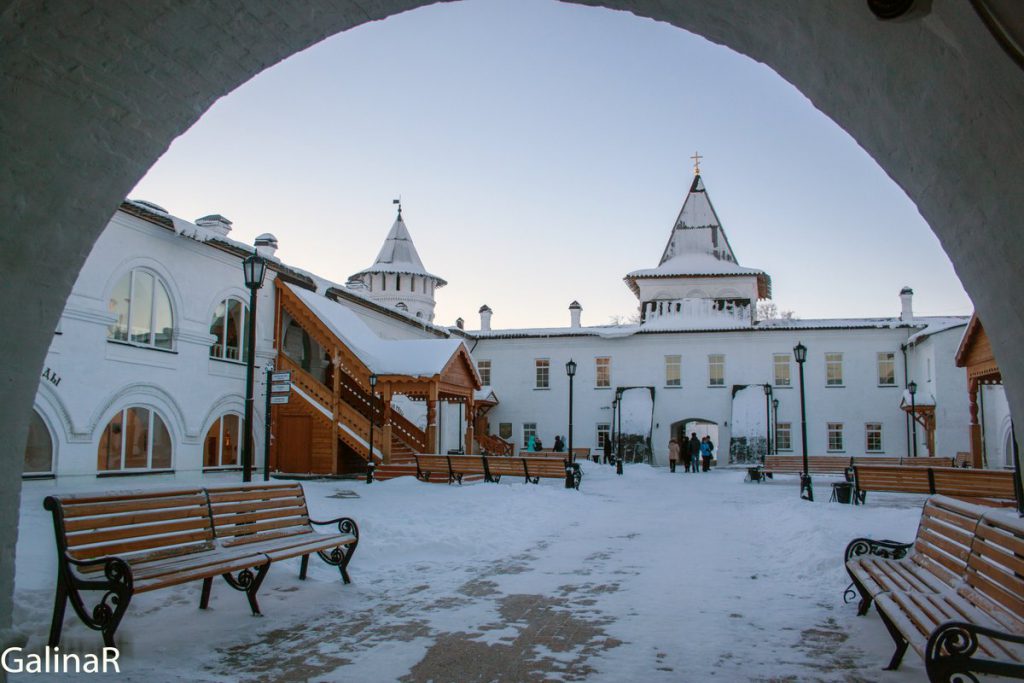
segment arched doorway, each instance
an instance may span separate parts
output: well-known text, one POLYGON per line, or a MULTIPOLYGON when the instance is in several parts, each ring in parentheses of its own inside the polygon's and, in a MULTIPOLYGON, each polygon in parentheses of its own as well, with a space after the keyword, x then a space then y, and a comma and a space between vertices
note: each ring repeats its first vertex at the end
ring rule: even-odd
POLYGON ((681 444, 681 448, 685 447, 695 433, 699 440, 708 435, 714 446, 714 456, 720 463, 720 432, 718 423, 709 419, 697 417, 690 417, 672 423, 670 429, 671 438, 675 439, 681 444))
MULTIPOLYGON (((0 16, 0 84, 19 95, 0 102, 0 143, 5 193, 0 202, 0 316, 20 340, 10 352, 2 376, 9 408, 0 415, 0 614, 9 615, 18 497, 32 399, 51 336, 80 267, 117 203, 176 138, 218 99, 269 66, 337 32, 435 2, 431 0, 382 0, 367 6, 327 0, 296 6, 261 0, 246 3, 247 22, 238 20, 236 5, 211 6, 162 0, 127 5, 87 1, 66 4, 24 3, 7 6, 0 16)), ((893 23, 878 22, 863 2, 835 3, 801 0, 654 3, 647 0, 577 0, 581 3, 628 11, 693 32, 768 65, 807 96, 815 106, 842 126, 911 197, 938 237, 985 321, 1006 382, 1011 406, 1024 413, 1024 354, 1014 343, 1024 335, 1024 312, 1002 291, 1024 259, 1024 243, 1013 239, 1024 204, 1016 181, 1024 172, 1024 133, 1017 124, 1024 105, 1024 79, 966 2, 934 3, 928 17, 893 23)), ((1024 12, 1018 5, 1000 3, 1006 25, 1016 25, 1024 12)))

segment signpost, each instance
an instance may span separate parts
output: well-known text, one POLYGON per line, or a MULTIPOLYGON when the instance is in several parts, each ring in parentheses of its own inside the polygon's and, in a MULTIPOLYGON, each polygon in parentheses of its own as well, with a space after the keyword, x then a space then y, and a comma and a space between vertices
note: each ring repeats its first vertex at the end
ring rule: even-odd
POLYGON ((283 405, 289 402, 291 387, 291 371, 275 372, 272 364, 267 365, 267 385, 265 415, 264 466, 264 481, 268 481, 270 474, 271 406, 276 405, 283 405))

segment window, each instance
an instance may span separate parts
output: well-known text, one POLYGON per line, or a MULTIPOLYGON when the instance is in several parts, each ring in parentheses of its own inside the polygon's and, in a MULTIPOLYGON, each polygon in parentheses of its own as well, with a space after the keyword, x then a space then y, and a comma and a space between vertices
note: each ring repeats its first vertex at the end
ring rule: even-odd
POLYGON ((480 375, 482 385, 487 386, 491 384, 491 360, 482 360, 478 362, 478 371, 480 375))
POLYGON ((826 373, 826 386, 843 386, 843 353, 825 353, 826 373))
POLYGON ((882 431, 882 427, 881 423, 866 423, 865 427, 866 441, 866 452, 883 452, 882 431))
POLYGON ((827 423, 827 447, 828 451, 844 451, 843 430, 843 423, 827 423))
POLYGON ((708 356, 708 372, 709 378, 708 382, 709 386, 724 386, 725 382, 725 356, 722 354, 712 354, 708 356))
POLYGON ((164 349, 171 349, 173 334, 173 318, 169 295, 163 282, 152 273, 142 269, 135 269, 124 275, 114 288, 108 305, 109 311, 117 318, 108 329, 108 339, 164 349))
POLYGON ((169 433, 162 419, 152 410, 142 407, 128 407, 116 414, 104 429, 99 442, 97 469, 101 471, 170 469, 171 465, 171 441, 169 433))
POLYGON ((550 364, 548 359, 535 359, 535 389, 549 389, 549 376, 550 364))
POLYGON ((597 426, 597 451, 603 451, 606 443, 610 438, 610 423, 599 423, 597 426))
POLYGON ((791 381, 790 366, 791 354, 787 353, 777 353, 773 355, 774 386, 791 386, 791 381))
POLYGON ((596 361, 596 387, 601 388, 607 388, 611 386, 611 361, 610 357, 599 357, 595 359, 596 361))
POLYGON ((53 472, 53 442, 49 431, 44 421, 39 413, 34 409, 30 419, 28 437, 25 448, 24 459, 24 474, 28 475, 37 474, 45 474, 53 472))
POLYGON ((210 348, 210 358, 240 361, 246 359, 245 345, 248 335, 248 314, 247 307, 241 300, 234 298, 228 298, 219 304, 215 312, 210 332, 216 339, 210 348))
POLYGON ((499 423, 499 431, 498 436, 506 441, 512 439, 512 423, 499 423))
POLYGON ((775 435, 776 441, 775 446, 778 451, 792 451, 792 436, 791 423, 785 422, 778 422, 775 435))
POLYGON ((877 357, 878 381, 878 386, 896 386, 895 365, 895 354, 892 352, 878 352, 877 357))
POLYGON ((233 466, 239 464, 240 428, 241 418, 236 414, 226 414, 214 422, 207 433, 204 445, 204 453, 203 466, 207 468, 233 466))
POLYGON ((681 387, 681 355, 665 355, 665 386, 670 387, 681 387))
POLYGON ((536 423, 523 423, 523 449, 531 447, 531 441, 534 440, 537 435, 537 427, 536 423))

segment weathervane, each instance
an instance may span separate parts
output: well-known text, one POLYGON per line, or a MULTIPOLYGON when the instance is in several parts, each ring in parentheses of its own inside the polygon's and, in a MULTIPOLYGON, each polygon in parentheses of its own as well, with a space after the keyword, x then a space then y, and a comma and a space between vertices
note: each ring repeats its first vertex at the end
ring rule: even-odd
POLYGON ((397 205, 398 207, 398 218, 401 218, 402 209, 401 204, 401 197, 399 194, 399 198, 393 199, 393 205, 397 205))
POLYGON ((695 151, 694 155, 690 157, 694 162, 694 175, 700 175, 700 162, 703 157, 699 153, 695 151))

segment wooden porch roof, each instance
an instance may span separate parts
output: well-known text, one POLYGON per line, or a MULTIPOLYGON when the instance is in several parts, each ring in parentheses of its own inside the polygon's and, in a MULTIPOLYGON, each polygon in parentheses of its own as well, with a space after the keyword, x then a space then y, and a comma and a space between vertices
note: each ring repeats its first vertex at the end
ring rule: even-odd
POLYGON ((971 318, 964 333, 955 357, 957 367, 966 367, 968 381, 982 383, 1002 383, 1001 372, 994 356, 988 336, 979 318, 974 314, 971 318))

